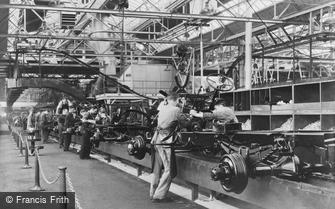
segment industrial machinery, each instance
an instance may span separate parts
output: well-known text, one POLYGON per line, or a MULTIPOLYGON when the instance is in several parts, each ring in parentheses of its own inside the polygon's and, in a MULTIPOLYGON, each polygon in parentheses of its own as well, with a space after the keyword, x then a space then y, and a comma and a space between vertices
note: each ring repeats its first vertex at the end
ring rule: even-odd
MULTIPOLYGON (((249 178, 255 178, 261 176, 275 176, 296 181, 301 181, 317 174, 327 175, 335 171, 334 166, 335 161, 334 150, 330 149, 334 144, 335 131, 243 131, 240 123, 225 124, 218 132, 208 128, 209 122, 198 118, 190 117, 186 114, 185 118, 171 133, 167 138, 174 137, 171 143, 154 144, 154 146, 169 146, 174 149, 176 153, 188 153, 195 156, 202 156, 209 159, 215 159, 217 165, 207 172, 211 179, 219 182, 224 191, 240 194, 248 187, 249 178)), ((99 143, 126 143, 128 154, 139 160, 145 158, 146 153, 150 153, 150 142, 155 130, 155 115, 158 111, 147 111, 137 108, 132 108, 128 105, 119 116, 119 120, 108 124, 94 124, 90 129, 92 145, 99 151, 99 143)), ((183 107, 185 114, 191 109, 206 111, 211 111, 220 92, 230 90, 230 86, 225 83, 222 78, 213 84, 215 91, 208 94, 195 94, 179 93, 186 103, 183 107)))
MULTIPOLYGON (((151 114, 152 110, 146 110, 135 103, 131 105, 127 102, 125 103, 120 103, 116 105, 120 110, 120 114, 116 117, 112 118, 111 121, 105 124, 95 124, 93 132, 91 139, 96 148, 100 142, 120 143, 124 143, 139 135, 148 138, 152 135, 154 130, 155 124, 154 115, 151 114)), ((153 113, 157 113, 157 111, 153 111, 153 113)))
MULTIPOLYGON (((328 174, 335 171, 334 166, 335 160, 333 150, 328 148, 334 145, 335 131, 242 131, 241 123, 236 123, 226 124, 218 131, 214 131, 206 127, 206 121, 198 118, 187 117, 184 121, 180 121, 180 126, 175 129, 167 138, 173 137, 172 143, 164 143, 165 138, 161 144, 152 144, 155 146, 169 146, 174 149, 176 153, 187 152, 197 155, 200 153, 208 157, 216 157, 219 161, 216 167, 209 171, 211 179, 215 181, 219 181, 223 189, 228 192, 233 192, 238 194, 244 191, 248 184, 248 178, 268 175, 272 176, 276 176, 292 180, 302 180, 316 173, 328 174), (311 154, 305 153, 312 153, 312 155, 317 157, 313 159, 308 158, 311 154)), ((186 109, 196 109, 204 111, 211 110, 218 92, 224 90, 218 86, 208 104, 206 101, 209 97, 205 95, 193 95, 181 94, 187 101, 186 109)), ((131 139, 128 144, 128 153, 138 159, 143 159, 149 150, 149 144, 151 139, 142 134, 139 134, 131 139)))
MULTIPOLYGON (((177 152, 190 152, 197 153, 201 152, 220 158, 218 165, 210 171, 211 180, 219 181, 225 191, 239 193, 243 192, 248 183, 248 178, 267 175, 277 176, 295 180, 303 179, 315 173, 321 173, 328 174, 334 171, 334 159, 326 158, 335 154, 327 149, 327 140, 331 139, 335 136, 335 132, 293 132, 259 131, 242 131, 240 122, 235 124, 226 124, 222 132, 215 132, 207 130, 203 131, 181 131, 177 130, 170 134, 175 136, 173 142, 168 144, 156 144, 156 146, 170 146, 177 152), (295 152, 296 149, 317 150, 322 150, 322 162, 312 163, 303 161, 305 156, 298 156, 295 152)), ((138 135, 131 140, 128 145, 128 153, 139 159, 144 158, 145 153, 149 151, 148 144, 150 139, 145 138, 144 136, 138 135)))

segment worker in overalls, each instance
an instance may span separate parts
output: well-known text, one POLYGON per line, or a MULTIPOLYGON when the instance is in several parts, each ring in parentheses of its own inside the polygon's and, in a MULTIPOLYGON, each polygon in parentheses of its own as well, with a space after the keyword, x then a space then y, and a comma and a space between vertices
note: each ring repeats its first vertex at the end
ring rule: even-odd
POLYGON ((69 147, 71 143, 71 138, 74 131, 75 119, 76 115, 75 114, 76 109, 72 106, 69 106, 69 113, 65 116, 64 129, 64 139, 63 137, 64 143, 64 151, 69 151, 69 147))
POLYGON ((172 200, 166 197, 169 190, 172 180, 176 175, 176 171, 175 156, 173 151, 171 147, 160 145, 159 144, 171 143, 173 139, 173 136, 166 138, 168 136, 174 131, 179 118, 181 114, 181 110, 178 106, 178 94, 173 93, 167 96, 166 103, 160 106, 158 116, 157 129, 152 139, 151 143, 153 146, 152 152, 153 168, 153 175, 150 188, 150 197, 153 202, 166 202, 172 200))
POLYGON ((90 111, 84 112, 81 120, 82 122, 81 128, 82 140, 82 144, 79 154, 80 159, 92 159, 90 158, 91 144, 91 140, 90 140, 92 133, 92 125, 93 127, 96 123, 95 119, 93 119, 97 116, 93 115, 94 111, 93 112, 92 109, 90 111))
POLYGON ((67 97, 63 97, 61 101, 59 101, 59 102, 56 109, 56 113, 60 115, 60 114, 64 114, 64 110, 67 110, 67 112, 69 111, 69 107, 72 106, 73 106, 69 99, 67 97))
POLYGON ((35 123, 34 118, 34 108, 32 108, 29 110, 29 114, 27 118, 27 130, 28 132, 32 132, 35 128, 35 124, 33 123, 35 123))
POLYGON ((63 97, 59 102, 56 109, 56 113, 58 116, 58 122, 57 120, 58 126, 58 134, 59 144, 59 148, 63 148, 64 146, 64 141, 65 133, 63 133, 65 130, 65 126, 64 126, 66 115, 70 114, 69 113, 69 107, 71 104, 71 102, 65 97, 63 97))
POLYGON ((49 115, 49 113, 47 109, 45 109, 45 110, 41 112, 39 121, 40 125, 40 129, 41 141, 43 143, 47 143, 48 141, 49 134, 49 130, 48 128, 50 124, 49 119, 48 113, 49 115))
POLYGON ((58 126, 57 124, 58 130, 59 144, 59 148, 63 148, 64 146, 64 133, 63 133, 65 130, 65 126, 64 126, 66 115, 68 115, 68 109, 63 109, 61 114, 58 115, 58 122, 57 120, 58 126))

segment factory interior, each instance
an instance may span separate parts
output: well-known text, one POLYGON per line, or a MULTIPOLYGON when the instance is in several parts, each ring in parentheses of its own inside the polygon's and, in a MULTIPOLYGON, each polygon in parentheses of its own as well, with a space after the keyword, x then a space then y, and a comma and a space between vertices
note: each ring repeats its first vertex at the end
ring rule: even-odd
POLYGON ((0 180, 0 208, 9 209, 31 208, 36 209, 200 209, 204 208, 223 209, 334 209, 335 197, 335 0, 0 0, 0 180), (17 194, 34 200, 49 197, 51 193, 62 194, 62 202, 18 201, 17 194))

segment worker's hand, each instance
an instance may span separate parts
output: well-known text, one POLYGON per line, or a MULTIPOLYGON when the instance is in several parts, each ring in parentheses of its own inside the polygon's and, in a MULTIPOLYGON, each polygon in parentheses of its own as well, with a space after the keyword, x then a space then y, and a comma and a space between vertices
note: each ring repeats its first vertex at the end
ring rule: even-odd
POLYGON ((180 106, 184 107, 186 103, 186 99, 183 97, 179 98, 179 101, 178 102, 182 105, 180 106))
POLYGON ((190 115, 195 116, 197 115, 197 111, 192 109, 190 111, 190 115))

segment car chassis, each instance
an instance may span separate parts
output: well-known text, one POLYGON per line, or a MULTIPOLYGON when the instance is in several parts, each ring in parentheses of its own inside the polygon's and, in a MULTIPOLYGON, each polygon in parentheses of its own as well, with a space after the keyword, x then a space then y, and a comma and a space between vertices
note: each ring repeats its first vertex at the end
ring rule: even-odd
MULTIPOLYGON (((154 144, 154 146, 170 146, 176 153, 185 152, 202 153, 209 157, 215 156, 219 157, 219 164, 210 171, 211 180, 219 181, 223 189, 228 192, 233 192, 238 194, 244 191, 248 184, 248 178, 268 175, 277 176, 294 180, 300 180, 308 177, 316 173, 328 174, 334 172, 334 159, 326 158, 333 155, 327 147, 333 142, 335 132, 321 132, 299 131, 295 132, 291 131, 286 132, 274 131, 241 131, 241 123, 225 124, 223 132, 216 132, 207 130, 203 131, 181 131, 177 129, 167 137, 173 137, 172 143, 168 143, 154 144), (322 156, 323 162, 315 163, 303 162, 300 157, 295 152, 296 147, 302 147, 308 149, 319 150, 322 156)), ((150 153, 149 150, 150 139, 140 135, 138 135, 128 142, 128 153, 139 159, 143 159, 146 153, 150 153)))

